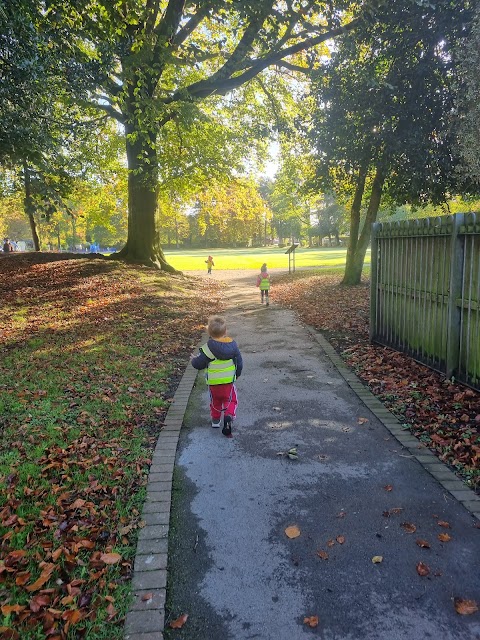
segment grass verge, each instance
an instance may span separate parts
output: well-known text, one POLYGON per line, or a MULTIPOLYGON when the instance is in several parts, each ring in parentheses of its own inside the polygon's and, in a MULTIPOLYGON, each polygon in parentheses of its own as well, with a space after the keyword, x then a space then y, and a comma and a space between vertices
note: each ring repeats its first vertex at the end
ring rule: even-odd
POLYGON ((113 640, 123 638, 123 624, 128 605, 132 569, 151 454, 176 385, 202 332, 208 313, 220 307, 217 282, 162 274, 139 266, 127 266, 100 259, 65 260, 63 256, 27 254, 0 260, 1 330, 0 388, 0 540, 0 637, 7 638, 64 640, 81 638, 113 640))

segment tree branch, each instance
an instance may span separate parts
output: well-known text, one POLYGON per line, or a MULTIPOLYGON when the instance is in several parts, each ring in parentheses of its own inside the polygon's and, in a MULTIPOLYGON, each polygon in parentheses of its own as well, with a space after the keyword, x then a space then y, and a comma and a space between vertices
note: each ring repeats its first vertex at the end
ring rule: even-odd
POLYGON ((236 47, 223 66, 211 76, 208 82, 215 82, 218 80, 223 80, 229 77, 235 72, 239 70, 247 54, 251 49, 257 35, 265 20, 270 14, 274 0, 270 0, 270 2, 263 7, 248 25, 236 47))
POLYGON ((280 61, 284 58, 306 49, 309 49, 325 41, 348 32, 355 28, 360 22, 362 18, 356 18, 346 25, 328 31, 318 36, 313 37, 291 46, 272 53, 264 57, 252 62, 251 67, 242 73, 234 77, 228 77, 224 79, 216 72, 210 78, 194 83, 188 87, 177 92, 164 101, 170 103, 178 100, 185 99, 185 95, 190 96, 192 100, 203 98, 213 94, 222 95, 244 84, 268 67, 280 61))
POLYGON ((146 2, 144 14, 144 23, 146 32, 149 33, 153 31, 155 26, 156 21, 158 16, 159 8, 159 0, 147 0, 146 2))
POLYGON ((185 4, 185 0, 170 0, 162 18, 157 26, 154 30, 154 32, 157 37, 157 44, 155 48, 157 49, 160 43, 165 40, 172 44, 174 35, 177 31, 181 20, 185 4))
POLYGON ((118 111, 110 104, 101 104, 96 102, 86 101, 79 101, 79 104, 83 104, 85 106, 92 107, 100 110, 105 112, 112 117, 122 124, 125 124, 125 118, 122 113, 118 111))
POLYGON ((307 74, 311 71, 308 67, 300 67, 302 66, 292 64, 285 61, 281 61, 274 64, 279 67, 283 67, 289 70, 302 73, 307 74))
POLYGON ((204 18, 208 15, 209 9, 205 5, 202 8, 198 10, 178 32, 173 40, 173 45, 177 47, 184 42, 187 38, 196 28, 204 18))
POLYGON ((162 59, 165 52, 165 44, 168 43, 171 47, 174 41, 174 36, 178 29, 182 16, 185 5, 185 0, 169 0, 167 7, 158 25, 153 31, 156 37, 156 41, 152 53, 152 61, 158 65, 158 70, 150 84, 150 91, 153 92, 158 81, 162 74, 165 61, 162 59))

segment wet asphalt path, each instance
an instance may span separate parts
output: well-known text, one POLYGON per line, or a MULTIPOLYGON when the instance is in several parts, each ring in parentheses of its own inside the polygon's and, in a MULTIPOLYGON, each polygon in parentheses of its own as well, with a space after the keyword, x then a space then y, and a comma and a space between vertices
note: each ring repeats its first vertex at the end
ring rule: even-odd
POLYGON ((193 640, 293 640, 311 637, 333 640, 480 640, 480 613, 461 617, 454 610, 453 597, 480 600, 480 530, 474 526, 478 522, 403 448, 351 390, 315 340, 291 312, 273 304, 261 307, 253 273, 216 272, 212 275, 228 282, 228 333, 237 340, 244 359, 244 372, 238 382, 239 408, 232 440, 210 427, 207 393, 201 374, 191 396, 177 454, 169 550, 168 621, 186 612, 190 617, 182 629, 166 632, 166 637, 193 640), (296 524, 301 534, 293 540, 286 537, 285 528, 296 524), (280 453, 297 446, 299 459, 293 462, 280 453), (303 618, 318 615, 319 626, 309 629, 303 618), (416 567, 422 561, 430 570, 429 576, 419 576, 416 567), (441 543, 437 535, 448 532, 452 540, 441 543), (420 548, 415 541, 425 539, 431 548, 420 548), (415 524, 416 532, 408 533, 404 523, 415 524), (391 509, 403 509, 387 518, 382 514, 391 509), (372 564, 372 556, 383 556, 383 563, 372 564), (437 525, 439 521, 449 522, 449 529, 437 525), (322 560, 319 550, 329 555, 322 560))

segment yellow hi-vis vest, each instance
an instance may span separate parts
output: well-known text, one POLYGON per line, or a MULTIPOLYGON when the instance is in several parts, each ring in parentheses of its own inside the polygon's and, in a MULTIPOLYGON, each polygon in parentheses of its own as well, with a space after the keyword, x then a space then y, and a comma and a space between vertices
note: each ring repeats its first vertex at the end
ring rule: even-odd
POLYGON ((209 358, 213 358, 213 360, 209 363, 205 373, 207 384, 212 385, 226 384, 234 382, 236 375, 236 367, 233 359, 223 360, 217 359, 208 347, 206 343, 201 348, 205 355, 209 358))
POLYGON ((260 282, 259 286, 260 290, 269 290, 270 286, 270 283, 269 278, 265 278, 261 276, 260 282))

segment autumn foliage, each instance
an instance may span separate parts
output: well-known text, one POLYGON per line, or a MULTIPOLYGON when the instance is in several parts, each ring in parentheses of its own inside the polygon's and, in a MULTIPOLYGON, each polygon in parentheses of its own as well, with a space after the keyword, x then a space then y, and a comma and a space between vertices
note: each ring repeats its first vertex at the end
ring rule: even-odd
POLYGON ((54 254, 25 254, 0 259, 1 335, 0 383, 0 416, 1 436, 0 483, 2 487, 0 509, 0 638, 24 639, 44 637, 53 640, 88 637, 121 638, 138 532, 142 526, 141 511, 151 454, 176 385, 201 334, 210 309, 218 309, 217 285, 212 281, 164 275, 142 267, 126 266, 100 259, 70 259, 54 254))

